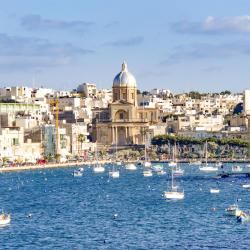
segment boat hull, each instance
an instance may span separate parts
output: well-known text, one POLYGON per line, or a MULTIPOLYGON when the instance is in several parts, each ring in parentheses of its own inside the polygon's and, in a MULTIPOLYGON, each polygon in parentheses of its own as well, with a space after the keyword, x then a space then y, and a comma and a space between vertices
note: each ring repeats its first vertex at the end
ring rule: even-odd
POLYGON ((166 199, 173 200, 181 200, 185 198, 183 197, 185 197, 183 192, 175 192, 167 191, 163 193, 165 194, 164 195, 166 199))
POLYGON ((109 176, 113 178, 119 178, 120 176, 120 175, 119 171, 111 171, 110 173, 109 171, 109 176))

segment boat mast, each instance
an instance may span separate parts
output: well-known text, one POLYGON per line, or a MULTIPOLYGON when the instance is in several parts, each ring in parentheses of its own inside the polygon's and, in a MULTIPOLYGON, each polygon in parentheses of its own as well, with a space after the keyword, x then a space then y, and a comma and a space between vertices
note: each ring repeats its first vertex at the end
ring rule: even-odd
POLYGON ((207 167, 207 142, 206 140, 205 147, 205 163, 207 167))
POLYGON ((171 168, 171 180, 172 178, 171 183, 171 190, 173 190, 174 186, 174 182, 173 184, 174 180, 173 171, 173 168, 171 168))

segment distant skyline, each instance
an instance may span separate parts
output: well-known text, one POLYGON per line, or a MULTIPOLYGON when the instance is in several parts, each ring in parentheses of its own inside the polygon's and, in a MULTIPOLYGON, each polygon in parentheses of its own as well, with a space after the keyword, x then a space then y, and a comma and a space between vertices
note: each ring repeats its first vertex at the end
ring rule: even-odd
POLYGON ((128 69, 135 76, 139 90, 149 90, 155 88, 164 88, 176 92, 198 91, 205 92, 219 92, 225 90, 240 92, 250 87, 250 0, 206 0, 202 1, 196 0, 185 1, 181 0, 131 1, 109 0, 101 1, 95 0, 87 1, 45 0, 41 1, 27 0, 10 0, 1 2, 0 17, 0 79, 1 87, 19 85, 26 85, 32 87, 38 87, 42 86, 58 89, 74 89, 79 84, 85 82, 95 82, 98 88, 111 88, 114 76, 120 71, 121 65, 124 60, 128 63, 128 69))

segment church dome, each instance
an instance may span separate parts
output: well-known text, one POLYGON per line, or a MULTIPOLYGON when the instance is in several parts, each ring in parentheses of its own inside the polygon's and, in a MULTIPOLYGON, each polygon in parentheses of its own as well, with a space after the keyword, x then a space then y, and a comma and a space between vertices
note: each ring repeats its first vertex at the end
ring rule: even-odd
POLYGON ((114 87, 119 86, 124 87, 122 86, 132 87, 136 87, 136 80, 135 78, 128 70, 126 62, 123 62, 122 67, 122 68, 121 72, 116 75, 113 81, 113 85, 114 87))

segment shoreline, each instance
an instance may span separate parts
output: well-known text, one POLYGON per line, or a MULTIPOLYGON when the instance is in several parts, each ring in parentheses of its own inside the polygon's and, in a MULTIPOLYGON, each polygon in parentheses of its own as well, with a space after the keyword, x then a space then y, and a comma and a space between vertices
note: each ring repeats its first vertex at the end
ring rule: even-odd
MULTIPOLYGON (((0 173, 5 172, 14 172, 30 170, 52 169, 55 168, 62 168, 77 167, 87 165, 91 165, 96 164, 96 161, 84 161, 80 162, 76 162, 58 163, 41 164, 29 165, 19 166, 1 167, 0 169, 0 173)), ((229 160, 223 159, 225 160, 220 160, 220 162, 225 163, 235 163, 248 164, 250 163, 250 159, 246 159, 242 160, 238 159, 227 159, 229 160)), ((155 163, 168 163, 172 160, 153 160, 150 162, 155 163)), ((102 161, 98 161, 98 163, 103 164, 113 163, 112 162, 111 160, 100 160, 102 161)), ((130 160, 127 160, 122 162, 126 164, 129 163, 133 163, 140 162, 142 161, 130 160)), ((190 163, 190 160, 184 159, 180 160, 177 161, 180 163, 190 163)), ((211 160, 207 162, 210 163, 215 163, 219 160, 211 160)))

